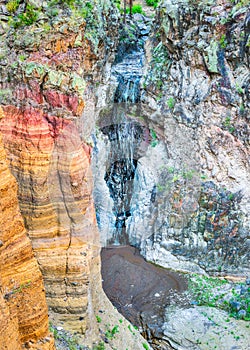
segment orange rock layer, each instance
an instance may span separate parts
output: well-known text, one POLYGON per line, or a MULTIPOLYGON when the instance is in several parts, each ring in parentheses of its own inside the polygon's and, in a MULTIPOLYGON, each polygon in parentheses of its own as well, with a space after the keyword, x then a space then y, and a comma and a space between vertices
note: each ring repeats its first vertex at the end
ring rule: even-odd
POLYGON ((0 137, 0 262, 0 328, 1 332, 0 341, 0 350, 14 350, 21 349, 24 345, 31 349, 47 350, 54 349, 54 342, 48 331, 48 314, 42 277, 36 260, 33 255, 31 243, 27 235, 19 209, 17 197, 17 184, 8 167, 4 148, 0 137))
POLYGON ((83 145, 76 127, 72 121, 46 115, 41 111, 32 108, 21 110, 12 106, 4 107, 5 116, 0 126, 4 136, 5 147, 9 156, 11 169, 19 183, 18 194, 21 211, 25 221, 29 236, 45 282, 48 304, 50 308, 60 314, 59 319, 68 323, 71 329, 85 332, 87 320, 88 295, 91 276, 91 265, 94 258, 98 253, 96 246, 97 235, 93 202, 91 197, 92 187, 88 147, 83 145))

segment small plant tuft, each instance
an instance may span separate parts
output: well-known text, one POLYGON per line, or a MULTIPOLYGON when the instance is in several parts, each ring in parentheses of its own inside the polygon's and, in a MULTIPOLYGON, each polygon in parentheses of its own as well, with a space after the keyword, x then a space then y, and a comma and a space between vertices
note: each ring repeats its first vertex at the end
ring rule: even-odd
POLYGON ((222 34, 220 39, 219 42, 221 48, 224 49, 227 47, 227 43, 226 36, 225 34, 222 34))
POLYGON ((143 9, 141 5, 137 4, 136 4, 132 6, 132 14, 137 14, 135 13, 143 14, 143 9))
POLYGON ((176 103, 174 98, 172 97, 171 97, 167 100, 167 104, 170 109, 173 109, 175 105, 175 103, 176 103))
POLYGON ((148 6, 152 6, 152 7, 156 8, 159 2, 159 0, 146 0, 146 2, 148 6))
POLYGON ((98 315, 96 315, 96 319, 98 323, 101 323, 102 321, 101 317, 98 315))
POLYGON ((151 147, 156 147, 156 146, 158 143, 157 135, 155 131, 152 129, 151 128, 150 132, 152 139, 151 143, 151 147))
POLYGON ((147 350, 149 350, 150 349, 147 343, 144 343, 142 344, 144 349, 147 350))
POLYGON ((19 0, 11 0, 6 4, 6 8, 8 12, 12 14, 16 12, 18 8, 20 3, 19 0))

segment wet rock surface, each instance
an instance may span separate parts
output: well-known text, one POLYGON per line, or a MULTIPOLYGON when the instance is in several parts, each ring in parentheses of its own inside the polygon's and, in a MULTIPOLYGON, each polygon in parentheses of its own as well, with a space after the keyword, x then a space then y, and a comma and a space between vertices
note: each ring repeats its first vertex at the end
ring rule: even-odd
POLYGON ((179 274, 162 268, 146 262, 137 249, 128 245, 123 247, 113 247, 102 249, 101 258, 102 256, 102 269, 103 287, 105 292, 113 304, 118 310, 122 314, 134 325, 138 327, 142 334, 148 339, 154 342, 155 339, 162 338, 163 333, 162 326, 164 322, 165 312, 166 308, 175 301, 181 304, 181 298, 176 296, 187 289, 187 284, 186 279, 179 274))

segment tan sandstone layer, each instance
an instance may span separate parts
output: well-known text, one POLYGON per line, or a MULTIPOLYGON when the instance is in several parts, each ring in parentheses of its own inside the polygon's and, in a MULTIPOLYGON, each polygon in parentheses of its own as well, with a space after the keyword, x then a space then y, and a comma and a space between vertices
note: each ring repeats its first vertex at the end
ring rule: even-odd
MULTIPOLYGON (((50 350, 54 349, 54 341, 48 331, 48 312, 45 297, 45 293, 41 274, 36 260, 33 254, 31 244, 26 232, 19 209, 17 197, 17 185, 15 180, 8 167, 5 151, 3 147, 2 140, 0 134, 0 237, 0 255, 1 259, 0 270, 0 327, 1 331, 0 342, 0 349, 3 350, 21 349, 24 344, 28 349, 50 350)), ((2 109, 0 109, 0 118, 3 117, 2 109)))

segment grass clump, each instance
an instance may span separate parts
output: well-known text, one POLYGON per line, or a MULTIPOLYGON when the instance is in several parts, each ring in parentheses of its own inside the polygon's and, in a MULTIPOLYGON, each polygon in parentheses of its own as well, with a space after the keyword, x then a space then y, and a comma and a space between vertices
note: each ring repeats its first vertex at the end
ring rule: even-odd
POLYGON ((151 147, 156 147, 158 143, 158 140, 157 135, 155 131, 156 130, 151 129, 150 132, 152 138, 151 143, 151 147))
POLYGON ((219 43, 221 48, 224 49, 227 47, 227 43, 226 36, 225 34, 222 34, 220 38, 219 43))

